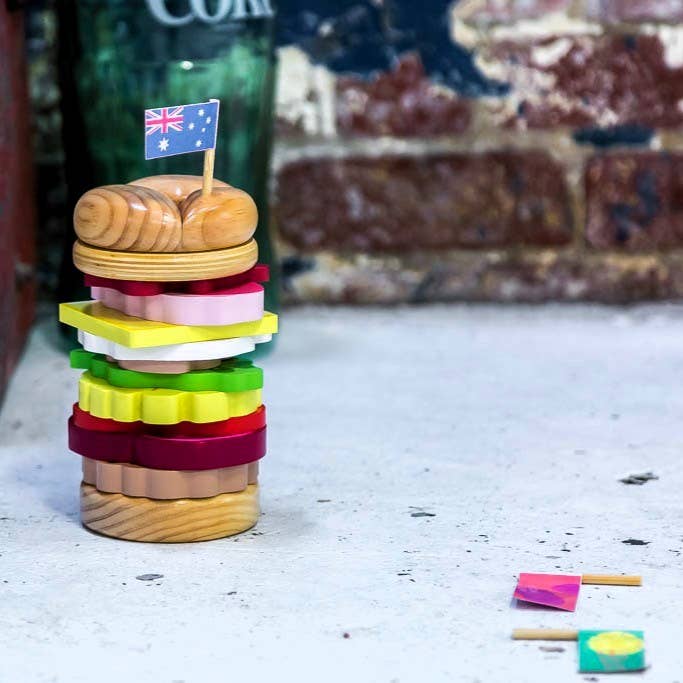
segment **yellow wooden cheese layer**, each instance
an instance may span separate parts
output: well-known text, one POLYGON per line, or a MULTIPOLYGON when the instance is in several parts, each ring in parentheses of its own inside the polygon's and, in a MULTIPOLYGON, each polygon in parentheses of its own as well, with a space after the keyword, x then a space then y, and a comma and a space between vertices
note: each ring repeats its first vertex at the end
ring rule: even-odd
POLYGON ((260 320, 227 325, 204 326, 176 325, 129 316, 119 311, 107 307, 96 301, 59 304, 59 320, 66 324, 130 348, 139 348, 262 335, 276 333, 278 328, 278 316, 267 311, 260 320))
POLYGON ((206 423, 220 421, 248 414, 258 409, 262 404, 262 390, 253 390, 237 392, 202 391, 198 392, 162 389, 139 389, 115 387, 85 371, 79 382, 79 407, 94 416, 124 422, 141 421, 148 424, 165 425, 187 421, 197 423, 206 423))

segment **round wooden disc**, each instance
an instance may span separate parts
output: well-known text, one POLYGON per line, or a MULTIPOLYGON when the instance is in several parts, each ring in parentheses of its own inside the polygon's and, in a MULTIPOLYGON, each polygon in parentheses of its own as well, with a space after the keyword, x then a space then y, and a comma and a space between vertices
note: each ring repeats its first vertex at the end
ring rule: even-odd
POLYGON ((258 484, 249 485, 244 491, 219 495, 211 498, 167 500, 157 500, 141 497, 131 497, 117 493, 103 493, 91 485, 82 483, 80 489, 81 521, 88 529, 107 536, 127 540, 160 543, 194 542, 221 538, 244 532, 256 524, 259 514, 258 484))
POLYGON ((144 497, 156 500, 200 499, 209 498, 224 494, 244 491, 248 485, 258 483, 258 462, 233 467, 202 471, 175 471, 151 469, 123 463, 113 463, 100 461, 83 457, 82 461, 83 483, 94 486, 98 491, 106 493, 117 493, 137 498, 144 497))
POLYGON ((235 247, 208 251, 181 253, 144 253, 107 250, 89 246, 79 240, 75 242, 73 250, 73 260, 76 267, 86 274, 121 280, 141 280, 151 282, 175 282, 219 278, 238 274, 248 270, 256 264, 258 253, 256 241, 252 239, 243 244, 235 247))

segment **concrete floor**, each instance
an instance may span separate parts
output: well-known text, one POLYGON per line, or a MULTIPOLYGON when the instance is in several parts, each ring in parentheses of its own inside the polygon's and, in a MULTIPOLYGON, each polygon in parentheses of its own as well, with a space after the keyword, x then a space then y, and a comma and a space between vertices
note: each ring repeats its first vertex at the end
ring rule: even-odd
POLYGON ((65 421, 76 395, 77 374, 52 346, 53 324, 39 324, 6 399, 0 420, 0 681, 5 682, 174 682, 251 681, 546 683, 552 681, 645 680, 666 683, 683 680, 682 614, 683 562, 683 309, 670 307, 623 310, 576 307, 441 307, 394 309, 302 309, 285 312, 276 352, 265 360, 270 449, 261 471, 263 517, 255 531, 232 539, 192 545, 158 546, 115 541, 88 533, 78 523, 79 462, 66 448, 65 421), (645 674, 593 677, 576 673, 576 647, 567 642, 561 652, 544 652, 541 643, 511 642, 509 635, 513 627, 645 628, 650 668, 645 674), (642 572, 643 588, 584 587, 575 614, 514 607, 510 597, 518 572, 642 572), (649 470, 660 477, 640 487, 619 483, 620 477, 649 470))

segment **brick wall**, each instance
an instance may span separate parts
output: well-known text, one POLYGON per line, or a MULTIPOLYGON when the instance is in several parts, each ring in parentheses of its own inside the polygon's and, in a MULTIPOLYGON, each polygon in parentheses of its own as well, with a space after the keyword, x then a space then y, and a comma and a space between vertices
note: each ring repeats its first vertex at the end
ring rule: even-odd
POLYGON ((273 193, 276 233, 282 256, 286 298, 291 301, 378 302, 466 300, 529 301, 590 300, 616 303, 677 297, 683 294, 683 31, 683 0, 463 0, 456 2, 413 3, 415 31, 400 1, 380 3, 354 3, 342 13, 319 17, 308 38, 282 48, 273 193), (356 69, 341 58, 361 42, 371 42, 375 54, 387 54, 386 61, 356 69), (368 24, 381 26, 372 42, 365 34, 354 44, 354 30, 365 31, 368 24), (443 34, 427 35, 426 26, 443 28, 443 34))

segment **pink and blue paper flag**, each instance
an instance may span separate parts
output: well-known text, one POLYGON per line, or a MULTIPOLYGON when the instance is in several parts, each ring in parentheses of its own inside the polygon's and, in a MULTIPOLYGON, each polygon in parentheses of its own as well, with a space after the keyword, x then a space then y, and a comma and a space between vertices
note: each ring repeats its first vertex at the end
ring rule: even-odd
POLYGON ((579 664, 579 672, 590 673, 639 671, 646 668, 644 636, 642 631, 635 631, 581 630, 578 634, 579 664))
POLYGON ((215 148, 219 110, 219 100, 211 100, 207 102, 145 110, 145 159, 152 159, 194 152, 200 152, 215 148))
POLYGON ((582 579, 581 575, 564 575, 542 574, 520 573, 518 583, 513 596, 520 601, 546 606, 568 611, 575 611, 582 579))

